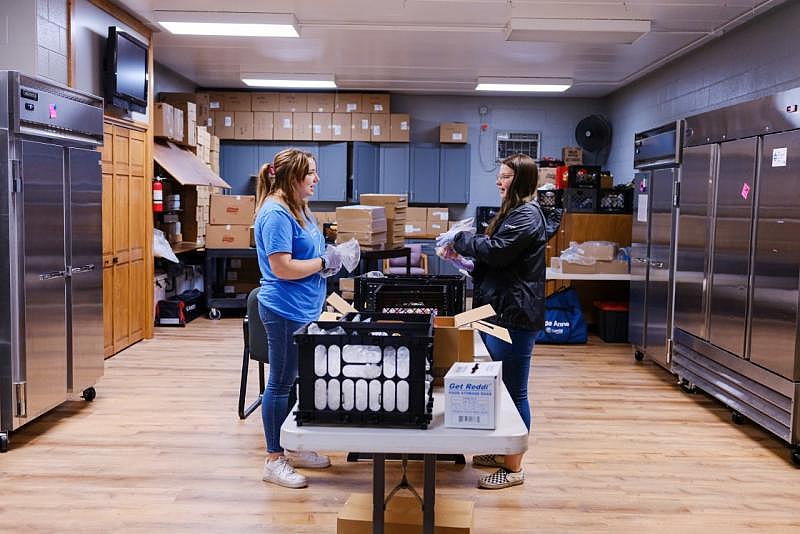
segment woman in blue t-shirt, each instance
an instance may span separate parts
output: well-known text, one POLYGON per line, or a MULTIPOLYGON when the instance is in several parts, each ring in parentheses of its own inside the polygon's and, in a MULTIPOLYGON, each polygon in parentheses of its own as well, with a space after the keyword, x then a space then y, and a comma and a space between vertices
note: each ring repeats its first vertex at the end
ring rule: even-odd
POLYGON ((322 309, 326 291, 325 277, 337 273, 343 263, 334 247, 327 247, 307 204, 319 179, 315 160, 311 154, 295 149, 286 149, 276 154, 272 167, 264 165, 258 179, 255 238, 259 265, 262 276, 258 297, 260 318, 264 324, 268 338, 269 374, 262 401, 262 416, 268 453, 263 472, 262 480, 291 488, 301 488, 307 485, 307 478, 293 468, 324 468, 330 465, 330 458, 308 451, 284 451, 280 444, 280 427, 289 413, 288 398, 298 373, 298 351, 291 335, 306 323, 317 320, 322 309))

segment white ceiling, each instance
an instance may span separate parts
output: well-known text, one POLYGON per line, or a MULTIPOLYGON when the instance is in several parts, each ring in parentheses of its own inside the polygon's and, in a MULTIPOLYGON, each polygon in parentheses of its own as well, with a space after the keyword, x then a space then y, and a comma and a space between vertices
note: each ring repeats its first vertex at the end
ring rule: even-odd
POLYGON ((575 84, 563 96, 601 97, 669 61, 781 4, 784 0, 303 0, 115 0, 147 22, 158 32, 154 38, 156 60, 204 87, 244 88, 240 73, 334 74, 340 89, 451 94, 472 93, 478 76, 574 78, 575 84), (300 39, 280 38, 177 36, 163 31, 155 22, 153 10, 216 11, 294 13, 300 26, 300 39), (504 27, 512 16, 528 18, 591 19, 635 19, 652 21, 652 31, 629 45, 521 42, 505 40, 504 27))

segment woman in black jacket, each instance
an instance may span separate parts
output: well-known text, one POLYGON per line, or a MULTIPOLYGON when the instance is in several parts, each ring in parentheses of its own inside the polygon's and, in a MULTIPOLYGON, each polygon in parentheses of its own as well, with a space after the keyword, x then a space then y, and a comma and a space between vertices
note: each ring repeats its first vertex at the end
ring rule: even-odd
MULTIPOLYGON (((534 160, 525 154, 516 154, 503 160, 496 181, 502 203, 499 213, 490 223, 485 235, 456 234, 452 248, 461 255, 476 260, 472 275, 474 283, 473 308, 490 303, 498 314, 489 321, 509 329, 512 344, 482 333, 482 338, 493 360, 503 362, 502 378, 526 426, 530 430, 530 410, 527 391, 531 360, 536 333, 544 327, 545 246, 548 239, 555 232, 560 221, 560 210, 545 215, 535 199, 538 173, 534 160)), ((475 456, 472 461, 475 465, 499 467, 495 473, 481 478, 478 486, 490 489, 499 489, 524 483, 524 473, 522 466, 523 454, 509 455, 490 455, 475 456)))

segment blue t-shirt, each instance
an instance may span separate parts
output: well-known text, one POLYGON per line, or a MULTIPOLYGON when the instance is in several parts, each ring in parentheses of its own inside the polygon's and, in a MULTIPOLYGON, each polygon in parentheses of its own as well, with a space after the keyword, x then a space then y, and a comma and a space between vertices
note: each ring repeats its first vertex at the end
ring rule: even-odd
POLYGON ((305 260, 321 256, 325 248, 324 238, 317 226, 312 214, 303 229, 285 206, 273 199, 267 199, 256 216, 254 232, 259 266, 262 274, 260 290, 258 296, 259 302, 273 312, 287 319, 298 322, 308 322, 317 320, 323 307, 326 290, 325 280, 317 273, 298 280, 286 280, 278 278, 272 272, 268 258, 271 254, 283 252, 290 253, 293 259, 305 260))

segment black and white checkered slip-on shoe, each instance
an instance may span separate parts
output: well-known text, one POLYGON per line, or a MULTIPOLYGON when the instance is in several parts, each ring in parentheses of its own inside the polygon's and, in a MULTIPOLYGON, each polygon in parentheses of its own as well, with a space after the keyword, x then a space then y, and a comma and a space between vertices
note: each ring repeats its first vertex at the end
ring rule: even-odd
POLYGON ((524 480, 524 470, 520 470, 519 472, 514 472, 505 468, 501 468, 492 474, 482 477, 479 481, 479 487, 486 489, 501 489, 523 484, 524 480))
POLYGON ((504 455, 490 454, 484 455, 477 455, 473 456, 472 461, 473 466, 491 467, 504 467, 504 455))

